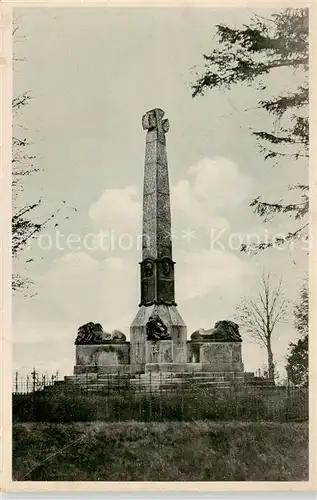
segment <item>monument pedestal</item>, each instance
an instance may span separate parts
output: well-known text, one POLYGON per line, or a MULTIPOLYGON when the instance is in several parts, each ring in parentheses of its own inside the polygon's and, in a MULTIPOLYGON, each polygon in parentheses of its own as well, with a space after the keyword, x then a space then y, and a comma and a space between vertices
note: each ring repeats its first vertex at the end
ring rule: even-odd
POLYGON ((213 372, 243 372, 244 367, 242 361, 241 342, 223 342, 195 341, 192 340, 187 343, 187 359, 188 363, 193 364, 199 363, 203 365, 208 365, 213 372))
POLYGON ((187 340, 187 328, 182 318, 177 310, 176 306, 159 305, 141 306, 130 328, 131 364, 160 363, 187 363, 187 350, 186 346, 187 340), (152 341, 147 340, 147 325, 149 320, 152 315, 157 315, 165 325, 170 339, 166 340, 152 341))
POLYGON ((91 372, 100 372, 104 371, 107 372, 119 370, 122 365, 130 365, 130 342, 121 342, 108 340, 101 344, 84 344, 76 345, 76 364, 74 368, 74 373, 77 374, 91 372))

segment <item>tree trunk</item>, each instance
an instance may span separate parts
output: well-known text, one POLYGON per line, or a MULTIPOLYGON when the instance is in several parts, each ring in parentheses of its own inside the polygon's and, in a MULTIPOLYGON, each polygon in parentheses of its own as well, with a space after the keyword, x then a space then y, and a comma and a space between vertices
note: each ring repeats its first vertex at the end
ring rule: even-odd
POLYGON ((272 339, 268 338, 267 343, 268 365, 268 374, 269 380, 271 380, 274 385, 274 363, 273 354, 271 346, 271 340, 272 339))

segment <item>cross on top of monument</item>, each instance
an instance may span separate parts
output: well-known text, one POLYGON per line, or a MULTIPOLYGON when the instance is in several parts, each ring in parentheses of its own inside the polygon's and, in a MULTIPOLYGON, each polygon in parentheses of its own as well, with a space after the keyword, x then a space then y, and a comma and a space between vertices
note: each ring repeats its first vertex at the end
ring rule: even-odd
POLYGON ((167 133, 169 129, 169 121, 167 118, 163 119, 165 113, 162 109, 158 108, 149 111, 144 114, 142 118, 142 126, 144 130, 156 129, 160 130, 161 129, 165 133, 167 133))

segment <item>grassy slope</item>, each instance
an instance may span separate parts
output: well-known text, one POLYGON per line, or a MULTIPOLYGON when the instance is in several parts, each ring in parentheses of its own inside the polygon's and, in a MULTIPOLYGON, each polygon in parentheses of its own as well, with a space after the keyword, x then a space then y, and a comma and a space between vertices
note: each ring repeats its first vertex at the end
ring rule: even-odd
POLYGON ((108 423, 100 422, 63 424, 31 423, 15 424, 13 431, 13 475, 16 480, 41 480, 134 481, 183 481, 245 481, 299 481, 308 479, 308 423, 201 422, 168 422, 156 423, 128 422, 108 423))

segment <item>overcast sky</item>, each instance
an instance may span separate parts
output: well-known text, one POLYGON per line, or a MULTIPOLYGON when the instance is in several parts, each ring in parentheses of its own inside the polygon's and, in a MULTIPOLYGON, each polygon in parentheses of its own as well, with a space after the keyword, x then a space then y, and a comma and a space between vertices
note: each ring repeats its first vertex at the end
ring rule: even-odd
MULTIPOLYGON (((35 367, 41 372, 72 374, 75 350, 73 343, 79 326, 88 321, 100 322, 106 331, 121 330, 129 336, 129 327, 137 311, 139 300, 139 278, 141 211, 145 134, 141 126, 141 117, 147 110, 160 106, 170 120, 170 130, 166 136, 171 189, 173 240, 173 256, 176 263, 176 299, 179 311, 188 326, 188 336, 198 328, 210 328, 220 319, 233 319, 236 306, 244 295, 254 295, 257 291, 257 281, 262 270, 271 271, 276 280, 282 274, 287 298, 295 301, 307 264, 306 252, 299 248, 269 251, 250 257, 238 251, 241 235, 284 232, 295 227, 278 218, 266 226, 248 205, 255 196, 262 195, 269 201, 278 201, 289 184, 308 179, 299 177, 300 168, 286 162, 277 168, 264 161, 250 132, 250 128, 271 127, 269 117, 255 109, 260 95, 255 89, 238 86, 229 93, 207 92, 204 97, 191 98, 190 83, 203 64, 202 55, 215 47, 215 24, 238 25, 248 22, 252 13, 250 9, 68 8, 29 8, 15 10, 19 28, 14 47, 16 58, 25 57, 25 62, 16 62, 14 70, 14 94, 30 90, 34 99, 15 119, 16 126, 25 128, 28 139, 32 142, 28 152, 37 156, 37 166, 42 170, 26 180, 23 197, 31 203, 42 196, 46 203, 36 214, 40 220, 61 206, 56 228, 49 226, 40 242, 33 242, 30 250, 23 252, 14 267, 35 280, 32 299, 17 293, 14 298, 14 368, 24 372, 35 367), (91 250, 77 240, 87 235, 88 246, 99 243, 94 236, 102 230, 111 234, 108 247, 91 250), (73 246, 66 245, 66 237, 75 234, 73 246), (59 233, 60 248, 56 248, 56 229, 59 233)), ((296 337, 290 312, 288 322, 278 328, 273 347, 279 366, 283 366, 288 342, 296 337)), ((255 371, 266 362, 265 351, 253 343, 242 330, 245 369, 255 371)), ((300 81, 300 75, 292 75, 282 70, 271 74, 268 87, 272 93, 289 89, 300 81)), ((270 10, 260 12, 267 16, 270 10)))

